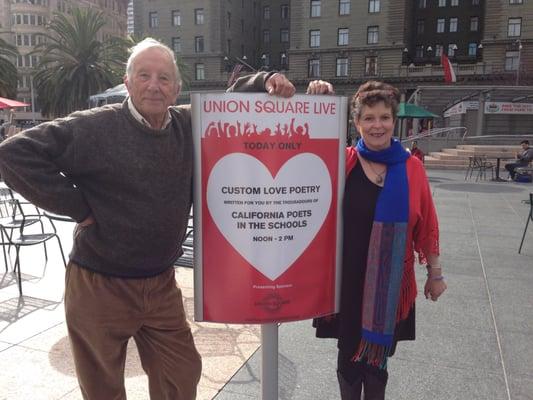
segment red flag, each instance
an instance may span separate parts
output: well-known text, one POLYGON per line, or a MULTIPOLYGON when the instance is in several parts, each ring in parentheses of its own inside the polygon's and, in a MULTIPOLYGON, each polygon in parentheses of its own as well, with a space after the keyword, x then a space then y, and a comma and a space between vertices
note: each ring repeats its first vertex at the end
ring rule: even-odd
POLYGON ((239 63, 237 64, 236 64, 229 78, 227 83, 227 87, 230 87, 237 79, 241 70, 242 70, 243 66, 243 65, 239 63))
POLYGON ((453 66, 444 52, 441 55, 441 63, 443 68, 444 74, 444 79, 446 83, 456 82, 456 75, 454 71, 453 66))

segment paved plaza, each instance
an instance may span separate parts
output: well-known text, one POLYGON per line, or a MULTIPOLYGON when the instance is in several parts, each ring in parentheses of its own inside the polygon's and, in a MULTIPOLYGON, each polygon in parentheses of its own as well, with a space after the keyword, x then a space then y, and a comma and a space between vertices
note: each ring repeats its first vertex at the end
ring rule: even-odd
MULTIPOLYGON (((464 181, 464 172, 429 170, 429 174, 440 223, 442 262, 449 289, 437 303, 424 300, 422 290, 426 269, 417 267, 419 294, 417 305, 417 341, 400 343, 396 355, 389 361, 387 400, 533 400, 533 243, 533 224, 529 228, 521 255, 517 252, 530 206, 523 202, 533 190, 533 184, 464 181)), ((21 250, 24 298, 19 298, 14 276, 0 268, 0 400, 81 400, 69 348, 63 312, 64 271, 56 244, 49 242, 50 260, 45 265, 42 246, 21 250)), ((184 295, 185 304, 204 366, 197 399, 239 400, 260 398, 260 335, 258 326, 193 323, 193 289, 191 268, 176 268, 176 275, 184 295)), ((335 373, 337 344, 332 340, 316 339, 310 321, 281 324, 279 331, 279 399, 339 399, 335 373)), ((148 399, 147 382, 132 340, 125 371, 128 399, 148 399)), ((66 252, 72 244, 72 223, 56 223, 66 252)))

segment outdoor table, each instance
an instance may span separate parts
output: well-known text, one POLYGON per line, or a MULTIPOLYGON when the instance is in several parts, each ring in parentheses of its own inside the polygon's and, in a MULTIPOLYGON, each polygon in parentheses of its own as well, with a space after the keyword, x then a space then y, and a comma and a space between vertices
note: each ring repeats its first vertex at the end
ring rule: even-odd
POLYGON ((501 178, 499 173, 500 171, 500 163, 502 159, 505 160, 513 160, 517 159, 515 157, 505 156, 499 156, 501 157, 496 157, 496 168, 494 180, 493 178, 492 181, 501 182, 505 182, 506 180, 501 178))

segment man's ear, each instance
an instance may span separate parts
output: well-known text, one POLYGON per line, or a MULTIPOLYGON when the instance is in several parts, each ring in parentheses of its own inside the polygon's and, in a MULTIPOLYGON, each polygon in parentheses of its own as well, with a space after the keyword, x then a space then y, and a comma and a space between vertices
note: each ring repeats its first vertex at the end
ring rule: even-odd
POLYGON ((129 85, 128 78, 127 74, 126 73, 123 77, 123 82, 125 85, 127 89, 128 87, 128 83, 129 85))

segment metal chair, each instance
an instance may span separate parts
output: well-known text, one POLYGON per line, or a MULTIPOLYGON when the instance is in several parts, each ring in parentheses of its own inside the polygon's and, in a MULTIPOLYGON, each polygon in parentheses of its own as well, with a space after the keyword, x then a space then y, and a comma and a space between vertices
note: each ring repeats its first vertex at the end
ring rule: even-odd
MULTIPOLYGON (((16 257, 13 272, 16 273, 20 297, 22 294, 22 281, 21 274, 20 247, 41 244, 45 245, 45 261, 49 260, 46 248, 46 242, 53 238, 57 239, 59 247, 65 268, 66 268, 66 262, 61 242, 54 225, 52 219, 47 219, 52 231, 45 231, 43 223, 41 233, 27 233, 28 226, 33 224, 36 217, 35 215, 29 215, 25 214, 21 205, 17 199, 4 199, 0 201, 0 207, 11 210, 10 215, 19 215, 19 223, 17 228, 6 226, 0 223, 0 228, 2 245, 14 246, 16 251, 16 257)), ((38 221, 42 223, 42 221, 39 217, 38 221)), ((6 269, 7 267, 7 258, 6 261, 6 269)))
MULTIPOLYGON (((6 243, 2 247, 6 272, 8 271, 7 253, 9 252, 10 246, 7 241, 7 237, 3 238, 5 233, 9 233, 8 237, 11 237, 14 229, 19 229, 24 219, 25 226, 29 226, 38 222, 40 223, 42 232, 44 232, 44 228, 39 211, 35 206, 35 214, 25 214, 23 218, 18 208, 13 207, 13 201, 15 198, 11 189, 4 187, 0 188, 0 224, 4 229, 0 231, 0 239, 2 243, 6 243), (6 244, 8 247, 8 251, 6 253, 6 244)), ((45 246, 45 254, 46 252, 46 244, 45 246)))
POLYGON ((477 171, 476 182, 481 179, 486 179, 486 171, 489 170, 491 171, 491 178, 494 179, 494 165, 489 161, 485 155, 479 156, 473 156, 469 157, 469 164, 467 168, 465 176, 465 180, 472 178, 473 171, 477 171))
POLYGON ((530 221, 533 221, 533 193, 530 193, 529 196, 529 201, 530 209, 526 224, 524 230, 521 242, 519 248, 518 253, 520 254, 525 237, 528 227, 530 221))

